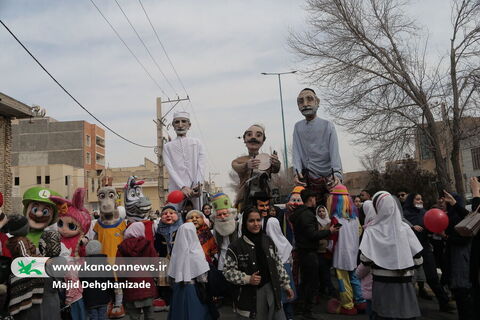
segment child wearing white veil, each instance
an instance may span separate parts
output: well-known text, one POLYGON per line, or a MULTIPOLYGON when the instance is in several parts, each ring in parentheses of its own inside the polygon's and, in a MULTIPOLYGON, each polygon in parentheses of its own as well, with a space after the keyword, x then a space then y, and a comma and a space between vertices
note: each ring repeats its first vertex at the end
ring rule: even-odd
POLYGON ((403 319, 419 317, 420 311, 413 282, 414 269, 422 263, 421 253, 422 247, 410 227, 402 221, 402 215, 392 195, 382 190, 374 195, 372 204, 377 214, 365 230, 360 247, 362 264, 371 266, 373 278, 372 293, 372 309, 375 315, 375 319, 386 319, 390 318, 403 319))
POLYGON ((173 293, 168 316, 168 320, 207 320, 214 319, 210 313, 207 300, 208 296, 205 289, 205 285, 207 281, 207 273, 209 270, 209 266, 206 260, 205 255, 196 232, 196 228, 193 223, 189 222, 180 226, 176 235, 175 245, 173 247, 171 258, 167 272, 173 283, 172 285, 173 293))

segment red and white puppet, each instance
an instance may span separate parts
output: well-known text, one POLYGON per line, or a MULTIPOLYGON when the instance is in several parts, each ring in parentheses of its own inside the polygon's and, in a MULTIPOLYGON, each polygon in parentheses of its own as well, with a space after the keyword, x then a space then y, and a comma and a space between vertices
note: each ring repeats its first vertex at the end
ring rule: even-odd
POLYGON ((91 216, 87 209, 84 206, 84 201, 86 190, 83 188, 77 188, 74 193, 71 201, 57 196, 52 196, 49 198, 59 206, 59 219, 57 223, 58 230, 61 235, 61 242, 70 252, 70 256, 74 257, 85 256, 85 247, 87 240, 85 236, 89 229, 91 224, 91 216))

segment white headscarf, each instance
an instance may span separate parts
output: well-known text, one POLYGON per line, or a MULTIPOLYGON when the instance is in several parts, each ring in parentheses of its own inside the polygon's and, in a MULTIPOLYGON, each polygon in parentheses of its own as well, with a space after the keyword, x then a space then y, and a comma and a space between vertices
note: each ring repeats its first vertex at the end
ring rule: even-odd
POLYGON ((371 200, 368 200, 364 202, 362 207, 365 214, 364 226, 370 225, 376 216, 376 213, 375 209, 371 200))
POLYGON ((204 252, 202 248, 196 232, 196 229, 193 223, 189 222, 190 223, 185 223, 179 227, 176 235, 175 244, 173 247, 171 258, 168 269, 168 276, 174 278, 176 282, 187 282, 203 274, 209 270, 209 266, 206 260, 204 252))
POLYGON ((268 219, 265 232, 273 241, 277 249, 280 258, 282 263, 286 263, 290 256, 292 250, 292 246, 283 234, 279 223, 278 219, 272 217, 268 219))
POLYGON ((391 270, 402 270, 414 266, 413 256, 421 251, 422 247, 416 236, 408 225, 402 221, 401 213, 393 197, 387 192, 376 193, 373 199, 376 207, 377 215, 365 231, 360 247, 362 254, 374 262, 377 266, 391 270))
POLYGON ((318 223, 323 227, 324 227, 328 224, 331 223, 331 220, 329 216, 329 213, 326 207, 324 206, 318 206, 316 210, 316 218, 318 223), (326 213, 326 214, 325 218, 321 218, 319 214, 320 208, 324 208, 326 213))

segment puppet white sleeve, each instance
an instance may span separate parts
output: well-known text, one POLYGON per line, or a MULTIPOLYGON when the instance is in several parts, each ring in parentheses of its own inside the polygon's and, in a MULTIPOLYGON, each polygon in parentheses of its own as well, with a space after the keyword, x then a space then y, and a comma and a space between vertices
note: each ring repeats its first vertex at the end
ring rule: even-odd
POLYGON ((202 184, 204 183, 205 171, 206 164, 207 160, 207 156, 205 147, 202 142, 198 139, 198 153, 199 151, 198 158, 197 179, 194 181, 195 185, 198 181, 202 184))
POLYGON ((293 134, 292 150, 293 166, 295 170, 299 173, 302 173, 302 160, 300 146, 300 138, 298 134, 297 128, 298 122, 295 126, 293 134))
POLYGON ((185 187, 185 186, 190 187, 190 183, 188 183, 182 180, 180 176, 176 171, 173 165, 173 161, 174 161, 172 152, 171 147, 170 145, 166 144, 163 150, 163 158, 165 166, 167 169, 169 176, 169 180, 173 182, 174 184, 180 188, 185 187))
POLYGON ((331 164, 332 169, 335 171, 335 175, 341 179, 342 179, 342 165, 339 150, 338 140, 335 127, 333 123, 329 123, 330 129, 329 149, 331 164))

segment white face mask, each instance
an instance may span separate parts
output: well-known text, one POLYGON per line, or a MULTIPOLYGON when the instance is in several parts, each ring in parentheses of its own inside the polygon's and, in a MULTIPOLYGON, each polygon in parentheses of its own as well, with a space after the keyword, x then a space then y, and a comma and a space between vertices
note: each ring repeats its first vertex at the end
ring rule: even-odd
POLYGON ((423 208, 423 204, 415 204, 415 207, 421 209, 423 208))

